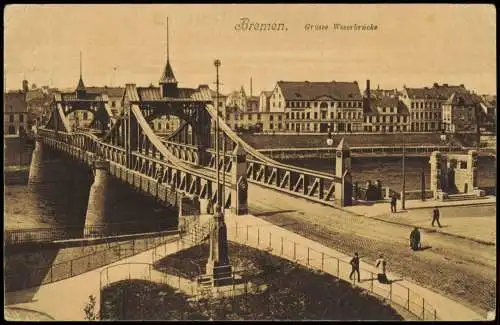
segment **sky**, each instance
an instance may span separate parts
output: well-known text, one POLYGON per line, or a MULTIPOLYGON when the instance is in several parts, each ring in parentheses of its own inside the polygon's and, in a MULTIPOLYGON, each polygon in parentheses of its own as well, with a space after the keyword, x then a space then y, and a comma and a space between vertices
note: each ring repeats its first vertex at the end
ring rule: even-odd
POLYGON ((169 43, 170 61, 180 87, 196 87, 200 84, 208 84, 215 89, 215 74, 214 59, 220 59, 222 63, 220 68, 221 92, 227 93, 243 86, 250 95, 250 77, 253 82, 253 95, 257 95, 263 90, 272 90, 277 81, 357 81, 363 91, 368 78, 372 86, 386 89, 430 86, 434 83, 462 84, 479 93, 496 94, 496 13, 494 5, 408 4, 355 4, 347 5, 325 4, 284 4, 152 5, 44 5, 8 5, 4 12, 4 75, 7 89, 20 89, 24 78, 35 84, 61 88, 76 87, 79 76, 79 57, 82 50, 83 75, 86 86, 123 86, 128 83, 146 86, 152 83, 157 85, 166 61, 166 17, 169 17, 169 43), (245 16, 251 23, 284 23, 286 31, 239 31, 234 28, 245 16), (377 25, 377 31, 334 30, 333 24, 353 25, 377 25), (306 30, 305 25, 328 25, 328 30, 306 30))

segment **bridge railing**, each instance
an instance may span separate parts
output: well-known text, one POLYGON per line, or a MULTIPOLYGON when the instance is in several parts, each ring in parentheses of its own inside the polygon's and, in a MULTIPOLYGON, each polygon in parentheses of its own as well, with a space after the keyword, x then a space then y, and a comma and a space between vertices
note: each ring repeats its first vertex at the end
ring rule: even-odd
POLYGON ((109 237, 123 235, 129 235, 138 233, 164 231, 169 230, 176 230, 175 226, 170 225, 165 222, 161 223, 148 223, 133 221, 135 222, 127 222, 107 223, 103 225, 89 226, 59 226, 48 228, 7 229, 4 232, 4 246, 11 246, 38 243, 45 243, 64 240, 77 239, 92 239, 109 237))
MULTIPOLYGON (((357 283, 356 273, 352 279, 348 278, 352 269, 349 260, 343 258, 330 255, 326 253, 289 239, 274 233, 272 227, 249 226, 251 225, 239 226, 236 222, 236 226, 227 228, 232 232, 232 237, 238 242, 261 249, 265 249, 274 255, 280 256, 312 269, 331 274, 345 281, 351 282, 355 285, 376 295, 390 304, 398 305, 419 319, 426 320, 439 320, 436 308, 430 305, 428 301, 423 297, 406 286, 397 282, 403 279, 393 279, 383 283, 377 282, 377 277, 374 272, 365 268, 360 268, 361 281, 357 283)), ((330 236, 319 227, 309 226, 300 224, 288 225, 295 228, 294 232, 307 234, 314 230, 314 233, 325 233, 320 237, 327 238, 330 236)))
POLYGON ((47 284, 73 277, 118 261, 157 247, 169 242, 174 242, 178 240, 178 236, 174 234, 163 234, 158 236, 145 238, 139 238, 117 243, 116 242, 101 244, 96 247, 90 247, 86 250, 91 250, 91 252, 80 257, 44 266, 35 267, 31 266, 18 270, 14 274, 6 270, 5 275, 6 292, 15 291, 47 284))

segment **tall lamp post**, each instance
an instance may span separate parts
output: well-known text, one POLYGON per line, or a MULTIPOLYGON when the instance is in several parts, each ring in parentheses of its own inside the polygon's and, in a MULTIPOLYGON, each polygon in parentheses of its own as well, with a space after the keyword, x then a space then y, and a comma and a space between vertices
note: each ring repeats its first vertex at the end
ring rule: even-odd
POLYGON ((219 97, 218 99, 219 93, 219 67, 221 66, 221 62, 218 58, 214 61, 214 65, 216 68, 216 111, 217 115, 216 122, 216 168, 217 171, 216 174, 217 194, 216 211, 217 215, 221 210, 221 202, 222 198, 221 197, 220 180, 219 151, 219 97))
POLYGON ((406 133, 402 132, 402 184, 401 203, 401 208, 402 210, 406 210, 405 207, 405 196, 406 180, 405 161, 406 156, 405 151, 405 134, 406 133))

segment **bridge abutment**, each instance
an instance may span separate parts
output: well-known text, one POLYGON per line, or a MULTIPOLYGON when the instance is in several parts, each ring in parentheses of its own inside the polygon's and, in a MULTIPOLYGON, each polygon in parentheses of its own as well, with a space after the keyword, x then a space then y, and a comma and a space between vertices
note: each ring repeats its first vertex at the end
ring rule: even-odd
POLYGON ((108 186, 109 170, 110 162, 103 160, 96 160, 93 167, 95 172, 94 181, 90 189, 87 211, 85 219, 85 229, 87 230, 84 236, 91 236, 94 234, 102 235, 105 230, 105 226, 107 207, 107 199, 109 189, 108 186))

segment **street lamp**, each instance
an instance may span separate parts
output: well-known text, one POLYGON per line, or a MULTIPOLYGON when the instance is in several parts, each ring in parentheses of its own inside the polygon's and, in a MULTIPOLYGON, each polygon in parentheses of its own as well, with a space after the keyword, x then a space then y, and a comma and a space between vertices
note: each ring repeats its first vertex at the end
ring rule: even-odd
POLYGON ((222 198, 221 196, 220 181, 220 177, 219 172, 220 174, 219 157, 219 67, 221 66, 221 62, 218 58, 214 61, 214 65, 216 68, 216 133, 216 172, 217 195, 216 210, 217 215, 221 210, 221 202, 222 198))
MULTIPOLYGON (((329 146, 333 146, 334 140, 333 142, 332 130, 333 126, 331 123, 328 127, 329 131, 328 132, 328 137, 326 141, 327 145, 329 146)), ((336 156, 334 155, 333 155, 334 157, 336 156)))
POLYGON ((405 163, 405 134, 404 132, 400 133, 402 134, 402 185, 401 204, 401 208, 402 210, 406 210, 405 207, 405 194, 406 182, 405 163))

